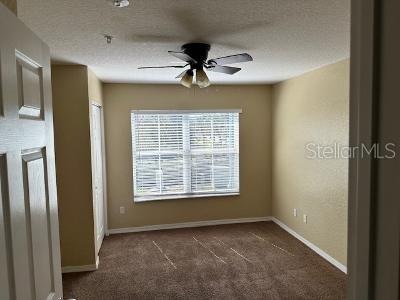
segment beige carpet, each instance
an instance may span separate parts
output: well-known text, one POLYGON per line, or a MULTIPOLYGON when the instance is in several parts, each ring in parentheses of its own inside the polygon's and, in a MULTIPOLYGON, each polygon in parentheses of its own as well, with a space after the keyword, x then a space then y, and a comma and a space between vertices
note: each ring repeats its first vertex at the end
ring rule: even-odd
POLYGON ((257 223, 228 225, 113 235, 105 238, 100 254, 100 268, 94 272, 63 274, 64 298, 75 298, 79 300, 96 299, 218 299, 345 299, 346 275, 327 262, 303 244, 272 222, 261 222, 257 223))

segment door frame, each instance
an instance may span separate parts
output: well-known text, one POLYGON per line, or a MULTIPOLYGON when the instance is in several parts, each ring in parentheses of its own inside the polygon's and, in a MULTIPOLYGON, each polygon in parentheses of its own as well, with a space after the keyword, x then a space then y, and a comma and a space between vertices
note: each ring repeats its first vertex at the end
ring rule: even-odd
MULTIPOLYGON (((400 262, 399 245, 400 229, 399 220, 400 216, 399 191, 400 168, 398 159, 380 159, 367 156, 350 159, 349 164, 348 269, 349 278, 348 287, 348 299, 399 299, 399 276, 400 262)), ((397 37, 399 33, 400 3, 396 0, 352 0, 351 14, 351 60, 350 89, 350 146, 371 145, 378 144, 395 143, 398 152, 400 144, 400 121, 398 115, 399 108, 397 83, 395 82, 398 77, 400 45, 397 37)))
MULTIPOLYGON (((91 136, 92 160, 91 158, 92 164, 91 162, 92 170, 92 184, 93 204, 95 199, 95 193, 94 184, 95 186, 94 177, 94 166, 93 153, 94 149, 93 142, 93 112, 92 107, 94 106, 100 109, 101 134, 101 140, 102 162, 102 170, 103 192, 103 208, 104 236, 108 236, 108 215, 107 211, 108 207, 107 190, 106 164, 105 143, 104 118, 103 105, 95 101, 90 101, 90 114, 91 125, 90 123, 91 136)), ((94 223, 94 229, 97 233, 96 223, 94 223)), ((97 246, 97 238, 96 234, 95 234, 96 244, 97 246)), ((93 210, 94 215, 95 213, 95 207, 94 205, 93 210)), ((101 247, 100 243, 98 251, 101 247)), ((98 256, 98 253, 95 254, 98 256)))
MULTIPOLYGON (((375 95, 376 91, 373 84, 375 76, 374 56, 375 14, 375 0, 353 0, 351 5, 351 37, 350 82, 350 118, 349 147, 355 147, 362 143, 369 146, 375 142, 375 129, 373 109, 376 104, 375 95), (366 84, 372 88, 365 89, 366 84)), ((349 159, 348 234, 348 272, 349 278, 348 299, 368 299, 369 289, 369 279, 371 252, 370 254, 371 233, 370 235, 372 195, 373 160, 368 156, 363 159, 349 159)))

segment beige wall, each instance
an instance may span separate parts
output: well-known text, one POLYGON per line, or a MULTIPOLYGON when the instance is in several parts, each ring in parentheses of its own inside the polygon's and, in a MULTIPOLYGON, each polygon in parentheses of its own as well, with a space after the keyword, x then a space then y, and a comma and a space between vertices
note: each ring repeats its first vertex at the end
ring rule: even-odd
POLYGON ((74 266, 95 264, 94 226, 92 194, 90 133, 89 108, 88 70, 86 66, 52 66, 52 79, 56 160, 60 231, 60 235, 62 266, 74 266))
POLYGON ((88 94, 90 103, 95 102, 100 105, 103 105, 103 100, 102 83, 96 76, 92 70, 88 69, 88 94))
POLYGON ((273 117, 273 163, 272 180, 273 192, 272 213, 277 218, 308 240, 342 263, 346 265, 347 237, 347 211, 348 161, 344 159, 307 159, 305 145, 310 142, 321 144, 330 144, 337 143, 348 146, 349 128, 349 61, 345 60, 316 70, 274 86, 273 91, 274 96, 273 117), (308 218, 307 224, 302 223, 302 214, 307 214, 308 218), (297 218, 292 215, 295 207, 298 211, 297 218))
POLYGON ((270 176, 271 164, 271 88, 266 86, 215 86, 202 90, 197 88, 187 89, 178 85, 149 85, 105 84, 103 89, 104 93, 104 105, 106 140, 108 195, 108 220, 110 229, 157 224, 177 223, 182 222, 219 219, 271 216, 271 180, 270 176), (133 203, 132 165, 130 111, 134 109, 214 109, 240 109, 244 110, 240 117, 240 196, 172 200, 137 203, 133 203), (120 214, 119 209, 123 205, 126 209, 126 214, 120 214))
POLYGON ((0 0, 0 3, 2 3, 7 7, 15 14, 17 15, 17 0, 0 0))

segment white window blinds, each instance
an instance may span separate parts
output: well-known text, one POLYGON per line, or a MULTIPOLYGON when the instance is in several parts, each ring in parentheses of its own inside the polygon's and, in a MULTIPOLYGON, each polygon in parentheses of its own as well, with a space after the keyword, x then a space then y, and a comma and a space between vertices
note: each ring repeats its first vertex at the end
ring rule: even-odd
POLYGON ((234 194, 239 192, 239 112, 193 112, 189 111, 179 112, 158 111, 154 112, 144 111, 133 111, 131 115, 133 160, 134 201, 187 197, 193 196, 234 194))

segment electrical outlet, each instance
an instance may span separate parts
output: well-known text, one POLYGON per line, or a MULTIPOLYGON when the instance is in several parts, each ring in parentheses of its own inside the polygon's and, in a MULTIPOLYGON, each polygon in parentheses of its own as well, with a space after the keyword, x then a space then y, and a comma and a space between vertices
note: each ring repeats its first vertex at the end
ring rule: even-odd
POLYGON ((305 213, 303 216, 303 221, 306 225, 307 223, 307 216, 305 213))
POLYGON ((297 210, 295 207, 293 211, 293 216, 296 217, 297 217, 297 210))
POLYGON ((121 206, 120 209, 120 214, 125 214, 125 207, 121 206))

